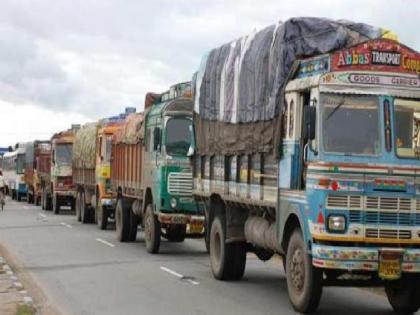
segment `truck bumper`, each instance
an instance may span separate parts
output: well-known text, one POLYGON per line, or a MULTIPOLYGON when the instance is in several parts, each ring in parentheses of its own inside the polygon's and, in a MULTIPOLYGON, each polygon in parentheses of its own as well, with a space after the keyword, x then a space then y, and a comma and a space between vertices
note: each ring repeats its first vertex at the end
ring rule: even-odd
POLYGON ((62 191, 56 190, 55 192, 57 196, 62 197, 71 197, 76 198, 76 191, 62 191))
MULTIPOLYGON (((372 271, 378 271, 379 267, 380 250, 389 250, 394 248, 371 247, 350 247, 313 244, 312 247, 312 262, 315 267, 330 269, 355 270, 372 271)), ((403 251, 402 262, 402 271, 407 272, 420 273, 420 249, 404 248, 395 248, 403 251)))
POLYGON ((205 217, 196 215, 176 214, 159 213, 158 218, 159 222, 165 224, 184 224, 188 225, 187 234, 203 235, 204 231, 204 227, 205 217))

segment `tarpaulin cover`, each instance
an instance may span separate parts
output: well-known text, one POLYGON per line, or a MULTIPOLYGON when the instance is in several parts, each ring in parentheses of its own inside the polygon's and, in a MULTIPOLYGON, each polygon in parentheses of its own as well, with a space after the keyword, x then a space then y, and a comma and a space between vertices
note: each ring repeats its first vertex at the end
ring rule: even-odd
POLYGON ((212 50, 203 57, 200 68, 196 75, 195 98, 195 125, 198 154, 232 154, 273 151, 273 147, 279 144, 280 119, 278 113, 282 110, 284 99, 284 88, 293 63, 300 58, 321 54, 348 47, 373 38, 381 37, 381 29, 365 24, 346 21, 336 21, 320 18, 292 18, 284 23, 280 23, 266 28, 212 50))
POLYGON ((144 117, 143 113, 137 113, 135 114, 131 114, 127 117, 125 122, 120 130, 116 133, 115 138, 115 142, 118 143, 135 144, 144 138, 144 128, 142 128, 144 117))
POLYGON ((97 123, 89 123, 83 126, 78 130, 75 136, 73 147, 73 166, 76 168, 95 169, 96 160, 95 162, 96 139, 97 129, 101 126, 97 123))

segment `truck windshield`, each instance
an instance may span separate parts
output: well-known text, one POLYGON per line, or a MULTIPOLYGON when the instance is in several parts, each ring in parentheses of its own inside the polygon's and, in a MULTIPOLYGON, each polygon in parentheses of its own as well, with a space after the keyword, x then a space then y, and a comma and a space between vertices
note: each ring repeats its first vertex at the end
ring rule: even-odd
POLYGON ((420 100, 412 100, 396 99, 394 103, 395 117, 395 139, 397 155, 400 157, 409 158, 420 158, 420 100))
POLYGON ((186 156, 188 152, 189 148, 191 144, 192 132, 192 123, 191 119, 183 118, 173 118, 167 121, 166 128, 166 153, 169 155, 175 155, 186 156))
POLYGON ((16 160, 16 173, 18 174, 22 174, 24 173, 25 155, 21 154, 18 154, 16 160))
POLYGON ((111 162, 111 158, 112 142, 112 136, 107 136, 106 138, 104 154, 105 152, 105 162, 109 163, 111 162))
POLYGON ((55 152, 56 150, 56 161, 54 161, 58 164, 67 165, 71 165, 72 163, 72 144, 58 144, 56 147, 55 152))
POLYGON ((379 102, 378 97, 370 96, 349 96, 330 94, 322 94, 320 100, 321 104, 322 134, 323 148, 325 152, 342 154, 347 155, 379 155, 380 151, 379 106, 379 102))

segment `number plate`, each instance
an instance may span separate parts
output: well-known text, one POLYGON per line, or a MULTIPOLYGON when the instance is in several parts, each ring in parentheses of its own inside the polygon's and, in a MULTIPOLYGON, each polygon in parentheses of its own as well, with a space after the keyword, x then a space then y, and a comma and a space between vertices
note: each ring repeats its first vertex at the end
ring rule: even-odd
POLYGON ((200 223, 191 223, 190 226, 190 230, 189 228, 190 234, 201 234, 203 231, 203 223, 199 222, 200 223))
POLYGON ((392 253, 382 252, 381 254, 380 252, 379 265, 379 277, 385 280, 395 280, 401 278, 402 270, 402 255, 397 253, 392 253))

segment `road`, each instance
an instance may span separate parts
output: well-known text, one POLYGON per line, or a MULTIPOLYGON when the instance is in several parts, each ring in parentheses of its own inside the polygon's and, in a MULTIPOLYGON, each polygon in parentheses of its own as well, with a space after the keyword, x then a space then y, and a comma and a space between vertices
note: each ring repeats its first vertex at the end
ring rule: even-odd
MULTIPOLYGON (((113 230, 101 231, 94 225, 84 225, 76 221, 75 216, 68 211, 58 215, 43 211, 38 207, 8 200, 5 211, 0 214, 0 242, 12 252, 23 265, 51 302, 64 314, 160 314, 164 315, 189 314, 238 314, 243 315, 254 314, 295 314, 288 300, 284 273, 280 261, 276 260, 264 263, 253 257, 248 258, 245 276, 241 282, 222 282, 214 280, 210 270, 208 257, 202 240, 188 240, 183 243, 162 243, 160 255, 151 255, 146 252, 141 232, 134 243, 118 243, 113 230)), ((318 314, 392 314, 386 298, 370 291, 353 288, 325 288, 318 314)))

